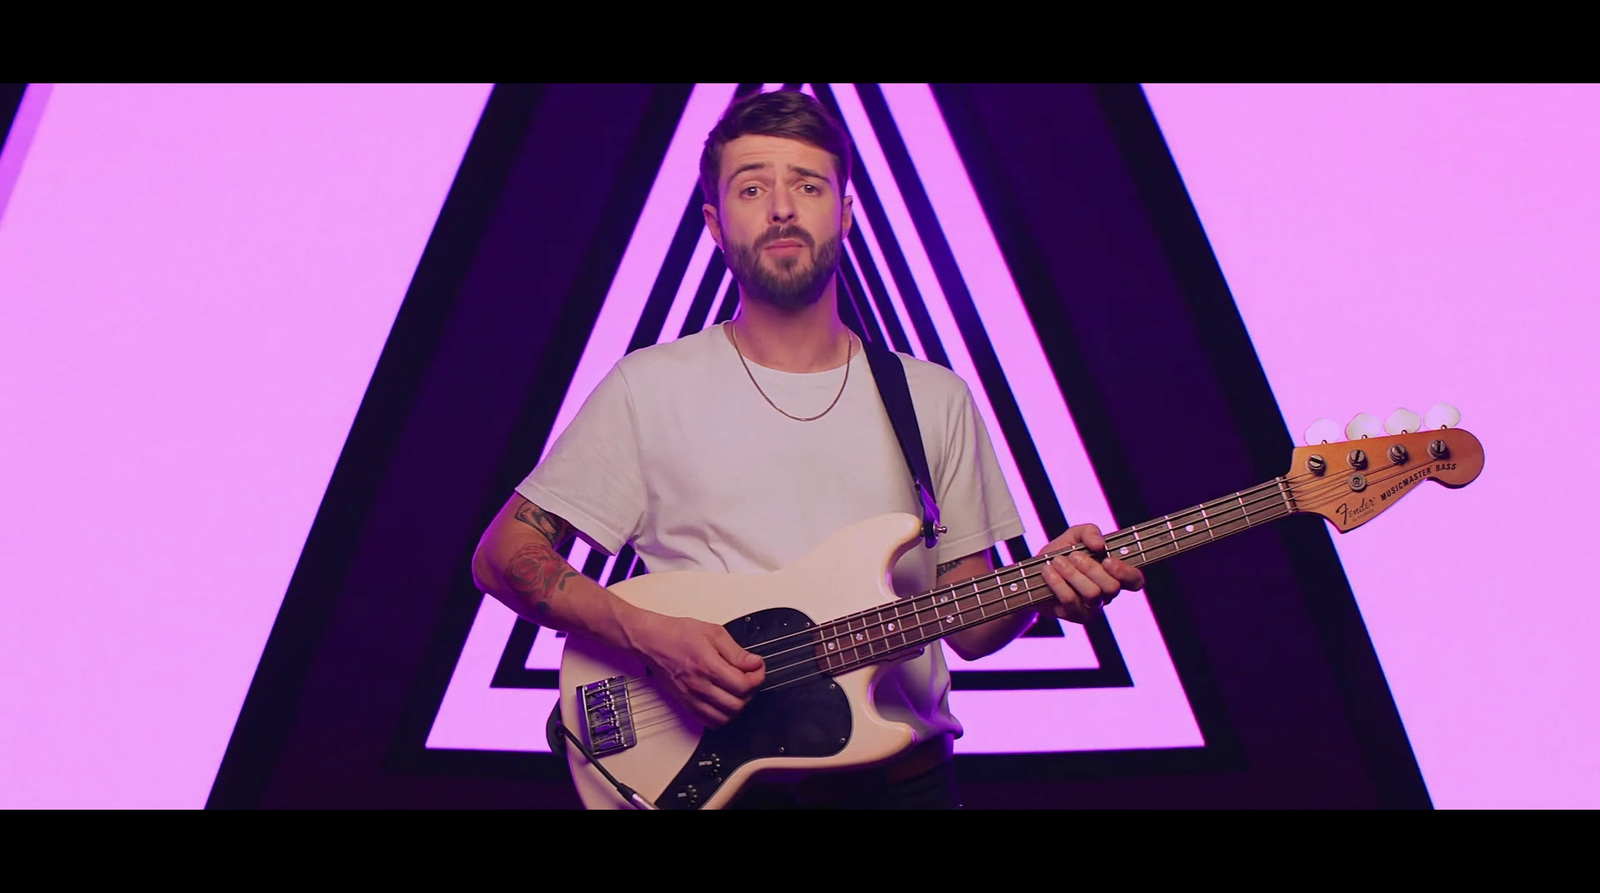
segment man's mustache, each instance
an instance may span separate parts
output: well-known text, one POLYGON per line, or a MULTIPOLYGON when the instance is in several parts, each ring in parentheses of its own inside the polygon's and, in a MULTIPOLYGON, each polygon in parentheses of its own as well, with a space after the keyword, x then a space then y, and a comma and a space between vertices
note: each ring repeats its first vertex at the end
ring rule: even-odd
POLYGON ((757 240, 754 247, 758 250, 776 241, 787 239, 798 240, 809 248, 814 248, 814 240, 806 231, 797 226, 790 225, 783 227, 773 227, 757 240))

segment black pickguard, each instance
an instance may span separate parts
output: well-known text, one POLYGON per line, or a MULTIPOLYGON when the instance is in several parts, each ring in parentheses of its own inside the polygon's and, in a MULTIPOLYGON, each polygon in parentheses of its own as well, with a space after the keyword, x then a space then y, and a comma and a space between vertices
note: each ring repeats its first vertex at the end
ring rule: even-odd
POLYGON ((696 750, 655 803, 661 809, 697 809, 713 795, 736 768, 754 760, 771 757, 825 757, 843 750, 852 732, 852 713, 848 698, 816 662, 817 627, 807 616, 795 609, 779 608, 760 611, 724 625, 737 643, 767 660, 767 676, 763 688, 728 725, 705 731, 696 750))

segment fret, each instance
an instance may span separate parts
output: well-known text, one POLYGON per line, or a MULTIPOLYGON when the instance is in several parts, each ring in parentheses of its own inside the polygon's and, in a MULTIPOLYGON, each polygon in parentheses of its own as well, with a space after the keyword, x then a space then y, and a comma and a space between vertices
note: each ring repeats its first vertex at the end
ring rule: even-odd
POLYGON ((1016 570, 1016 578, 1005 585, 1004 590, 1004 596, 1008 608, 1015 609, 1032 603, 1031 592, 1032 585, 1027 571, 1019 566, 1016 570), (1021 605, 1012 604, 1011 599, 1021 599, 1021 605))
POLYGON ((881 627, 881 611, 864 613, 861 620, 862 624, 861 637, 867 652, 867 657, 869 661, 879 654, 879 646, 882 642, 881 627))
POLYGON ((840 626, 836 623, 828 626, 822 630, 821 651, 823 655, 824 667, 827 670, 843 669, 843 656, 841 652, 842 638, 840 626))
POLYGON ((904 622, 907 628, 908 644, 914 644, 925 640, 926 634, 922 613, 927 610, 928 596, 924 595, 910 600, 911 616, 904 622))
POLYGON ((1207 532, 1211 539, 1215 539, 1215 534, 1212 532, 1210 520, 1208 516, 1204 505, 1199 507, 1201 515, 1206 527, 1207 532))
POLYGON ((900 618, 900 603, 897 602, 890 606, 893 612, 892 616, 883 626, 886 641, 891 651, 907 644, 906 634, 900 618))
POLYGON ((1297 510, 1292 496, 1285 487, 1286 482, 1284 478, 1280 476, 1276 481, 1281 496, 1283 497, 1286 508, 1292 513, 1297 510))
POLYGON ((1108 551, 1113 555, 1127 562, 1137 565, 1147 563, 1147 554, 1138 527, 1135 526, 1107 538, 1108 551), (1128 535, 1133 537, 1132 545, 1116 545, 1112 540, 1125 540, 1128 535))
POLYGON ((1244 518, 1246 527, 1252 526, 1251 525, 1248 506, 1244 503, 1242 493, 1235 493, 1235 498, 1239 503, 1240 507, 1244 514, 1244 518))
POLYGON ((994 578, 996 585, 996 596, 993 603, 998 604, 1000 613, 1008 613, 1018 609, 1023 605, 1012 601, 1019 596, 1023 596, 1022 602, 1026 601, 1025 595, 1026 575, 1020 567, 1010 566, 996 571, 994 578))
POLYGON ((1170 529, 1167 529, 1168 539, 1164 540, 1159 538, 1160 530, 1155 531, 1156 537, 1148 544, 1144 543, 1141 535, 1137 540, 1139 564, 1147 564, 1155 562, 1176 552, 1175 544, 1170 529), (1163 554, 1163 550, 1169 550, 1163 554))
POLYGON ((886 618, 883 607, 873 613, 872 619, 874 623, 871 637, 874 644, 874 653, 880 653, 887 654, 893 651, 893 646, 890 640, 891 631, 886 628, 892 624, 892 620, 886 618))
POLYGON ((988 617, 983 598, 983 594, 979 586, 980 577, 970 581, 972 589, 972 597, 976 604, 981 619, 985 619, 988 617))
POLYGON ((943 630, 947 629, 956 624, 955 617, 959 614, 960 608, 959 604, 955 602, 952 593, 944 592, 936 596, 935 609, 935 616, 939 622, 936 627, 930 629, 931 638, 938 638, 944 634, 943 630))
POLYGON ((864 618, 858 616, 850 621, 849 629, 851 642, 851 663, 859 663, 864 662, 864 657, 870 658, 871 653, 867 638, 867 624, 864 618), (863 648, 867 649, 866 656, 862 654, 863 648))

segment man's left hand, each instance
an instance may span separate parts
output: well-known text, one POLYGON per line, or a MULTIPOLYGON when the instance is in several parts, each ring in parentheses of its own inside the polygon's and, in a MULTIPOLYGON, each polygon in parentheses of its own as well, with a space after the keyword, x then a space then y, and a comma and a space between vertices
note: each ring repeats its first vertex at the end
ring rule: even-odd
POLYGON ((1116 558, 1109 556, 1097 562, 1088 552, 1105 554, 1106 546, 1103 536, 1096 525, 1086 524, 1073 527, 1045 547, 1040 554, 1054 554, 1076 545, 1086 547, 1052 559, 1045 567, 1042 574, 1057 601, 1040 606, 1041 614, 1050 614, 1072 622, 1082 624, 1097 616, 1121 591, 1140 591, 1146 583, 1142 571, 1116 558))

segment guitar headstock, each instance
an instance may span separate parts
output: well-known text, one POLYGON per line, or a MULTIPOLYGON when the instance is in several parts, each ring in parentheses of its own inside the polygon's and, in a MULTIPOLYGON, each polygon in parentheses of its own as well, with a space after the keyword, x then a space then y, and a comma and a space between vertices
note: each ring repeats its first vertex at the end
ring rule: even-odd
POLYGON ((1455 489, 1471 483, 1482 470, 1484 459, 1481 443, 1470 433, 1455 426, 1460 414, 1446 404, 1439 404, 1424 419, 1407 410, 1396 410, 1381 428, 1374 417, 1362 413, 1344 428, 1345 440, 1338 440, 1339 429, 1331 421, 1319 420, 1306 431, 1307 446, 1295 449, 1285 483, 1296 512, 1321 514, 1341 532, 1347 532, 1375 518, 1422 483, 1430 480, 1455 489))

